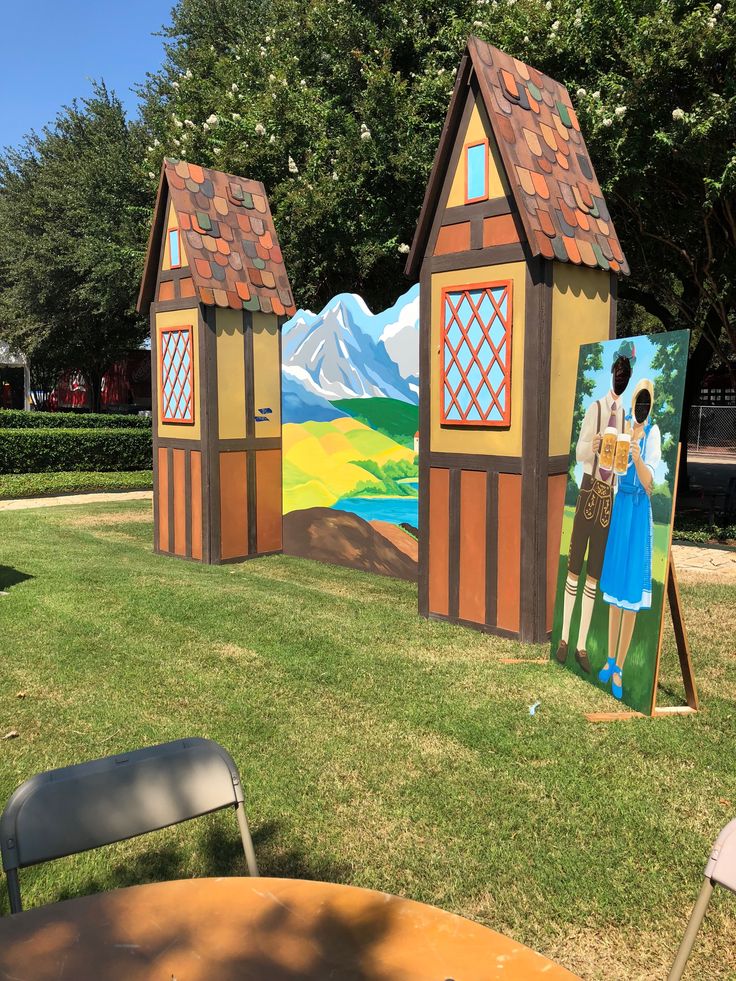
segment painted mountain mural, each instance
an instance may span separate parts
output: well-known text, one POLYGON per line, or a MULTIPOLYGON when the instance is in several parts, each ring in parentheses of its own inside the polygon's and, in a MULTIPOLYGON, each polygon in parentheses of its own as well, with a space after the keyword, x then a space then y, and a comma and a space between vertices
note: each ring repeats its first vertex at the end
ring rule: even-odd
POLYGON ((419 288, 414 286, 387 310, 374 315, 358 294, 338 294, 318 314, 300 309, 283 328, 283 344, 284 550, 290 553, 405 578, 417 577, 418 473, 417 465, 419 288))

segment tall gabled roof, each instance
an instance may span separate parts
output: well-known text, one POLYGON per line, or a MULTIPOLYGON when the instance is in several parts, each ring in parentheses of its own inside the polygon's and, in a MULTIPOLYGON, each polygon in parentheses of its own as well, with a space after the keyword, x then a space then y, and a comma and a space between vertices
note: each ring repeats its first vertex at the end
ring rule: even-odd
POLYGON ((454 144, 470 77, 474 71, 512 193, 533 255, 628 274, 629 269, 604 200, 568 93, 565 87, 531 67, 471 35, 458 75, 406 268, 407 275, 415 279, 422 260, 454 144))
POLYGON ((199 301, 205 304, 291 316, 296 310, 263 184, 167 157, 163 164, 138 303, 139 311, 154 299, 158 268, 159 246, 166 224, 167 201, 169 197, 173 203, 199 301))

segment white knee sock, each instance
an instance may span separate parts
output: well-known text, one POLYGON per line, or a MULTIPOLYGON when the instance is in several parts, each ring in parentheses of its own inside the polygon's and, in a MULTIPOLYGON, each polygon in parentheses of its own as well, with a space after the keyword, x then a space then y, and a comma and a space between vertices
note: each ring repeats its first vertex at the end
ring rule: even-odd
POLYGON ((564 593, 563 616, 563 621, 561 637, 561 642, 567 643, 569 639, 570 626, 572 614, 576 597, 578 581, 576 577, 568 574, 565 584, 564 593))
POLYGON ((585 651, 587 643, 587 638, 592 616, 597 588, 597 581, 590 578, 586 578, 583 593, 577 648, 585 651))

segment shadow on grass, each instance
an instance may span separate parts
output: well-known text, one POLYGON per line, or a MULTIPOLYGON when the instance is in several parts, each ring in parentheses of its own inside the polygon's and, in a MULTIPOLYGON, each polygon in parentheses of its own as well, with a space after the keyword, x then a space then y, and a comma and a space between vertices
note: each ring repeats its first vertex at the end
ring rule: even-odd
POLYGON ((0 565, 0 591, 6 591, 11 587, 35 577, 24 573, 11 567, 0 565))
MULTIPOLYGON (((187 862, 188 848, 175 843, 166 843, 144 851, 132 862, 119 861, 110 865, 102 875, 90 875, 58 890, 50 901, 55 902, 137 885, 191 878, 191 870, 187 862)), ((349 865, 335 863, 297 847, 285 850, 275 847, 279 827, 277 822, 268 822, 252 834, 261 876, 300 879, 338 883, 350 883, 352 870, 349 865)), ((242 843, 236 826, 229 828, 218 824, 205 827, 195 846, 202 857, 203 874, 211 878, 246 876, 247 872, 242 843)))

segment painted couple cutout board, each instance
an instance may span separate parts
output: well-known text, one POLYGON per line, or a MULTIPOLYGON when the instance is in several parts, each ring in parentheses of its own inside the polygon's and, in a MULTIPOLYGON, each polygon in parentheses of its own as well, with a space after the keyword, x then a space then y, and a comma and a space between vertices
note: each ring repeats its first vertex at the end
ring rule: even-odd
POLYGON ((653 704, 674 507, 677 455, 689 338, 688 330, 582 345, 580 350, 571 439, 570 465, 563 519, 551 657, 635 710, 649 714, 653 704))

